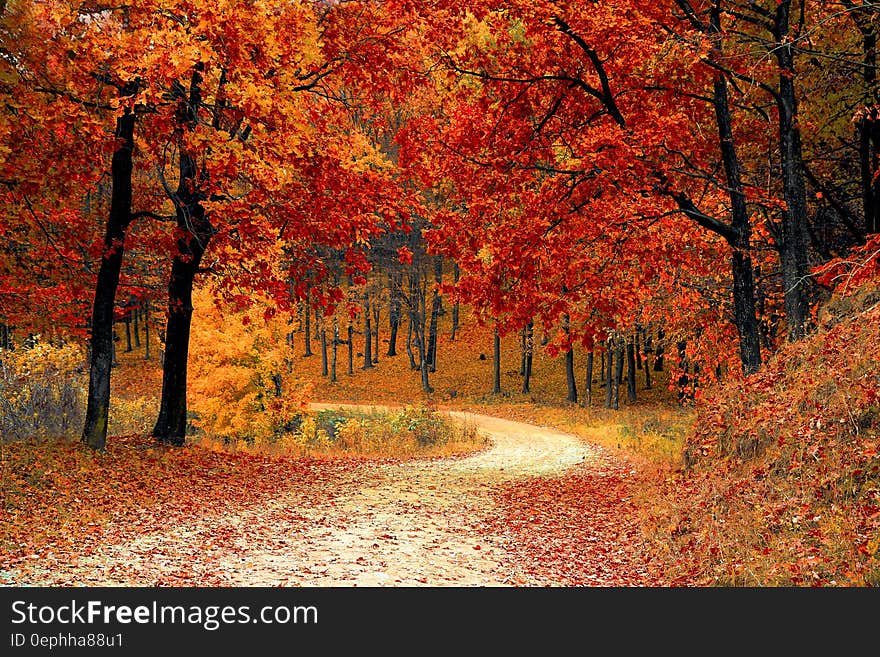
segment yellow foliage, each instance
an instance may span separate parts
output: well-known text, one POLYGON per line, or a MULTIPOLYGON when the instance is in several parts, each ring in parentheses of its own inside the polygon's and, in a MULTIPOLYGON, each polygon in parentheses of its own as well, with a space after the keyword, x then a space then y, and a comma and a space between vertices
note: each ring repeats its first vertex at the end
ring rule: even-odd
POLYGON ((209 437, 237 439, 251 441, 270 437, 280 430, 301 408, 303 389, 290 390, 286 380, 293 363, 287 337, 290 328, 286 318, 276 316, 268 319, 263 316, 264 304, 239 312, 218 307, 211 298, 209 290, 198 290, 195 295, 195 304, 198 309, 198 329, 191 336, 189 367, 189 402, 193 425, 209 437))

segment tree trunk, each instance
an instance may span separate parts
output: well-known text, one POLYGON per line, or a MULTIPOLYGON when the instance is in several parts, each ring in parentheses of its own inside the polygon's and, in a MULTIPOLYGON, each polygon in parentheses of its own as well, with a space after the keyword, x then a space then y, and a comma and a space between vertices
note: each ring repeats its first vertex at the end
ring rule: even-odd
POLYGON ((396 345, 401 317, 401 305, 400 290, 402 274, 395 271, 389 275, 389 326, 390 330, 389 337, 389 344, 386 356, 392 357, 397 355, 396 345))
POLYGON ((563 328, 566 338, 566 350, 564 359, 565 365, 567 392, 567 401, 575 404, 578 400, 576 384, 574 362, 574 347, 571 343, 570 334, 570 318, 567 314, 563 316, 563 328))
POLYGON ((333 330, 332 351, 331 356, 330 379, 330 383, 336 383, 337 379, 337 364, 338 354, 339 336, 338 319, 334 314, 333 323, 333 330))
POLYGON ((201 104, 201 88, 203 65, 197 63, 192 74, 189 97, 178 110, 180 124, 177 131, 179 171, 178 185, 175 195, 177 225, 180 236, 177 240, 177 251, 173 259, 168 289, 168 303, 165 353, 163 359, 163 381, 159 412, 153 433, 159 442, 181 446, 185 441, 187 425, 187 377, 188 351, 193 310, 192 301, 193 284, 203 255, 214 232, 203 206, 204 195, 197 182, 199 174, 195 160, 187 151, 184 142, 184 130, 195 128, 198 108, 201 104))
POLYGON ((111 370, 114 356, 113 331, 115 297, 117 291, 123 258, 126 232, 131 220, 132 182, 135 115, 127 110, 117 121, 115 135, 120 144, 112 156, 111 169, 112 187, 110 208, 105 229, 104 248, 96 282, 91 324, 89 384, 85 422, 81 440, 90 447, 97 450, 105 450, 109 414, 111 370))
POLYGON ((438 323, 442 308, 442 298, 439 287, 442 282, 442 256, 436 256, 434 263, 434 278, 437 285, 433 291, 431 313, 429 326, 428 343, 428 359, 431 372, 435 372, 437 363, 438 323))
POLYGON ((500 363, 501 353, 499 332, 497 326, 495 326, 493 334, 493 381, 492 394, 501 394, 501 378, 500 374, 501 370, 500 363))
MULTIPOLYGON (((165 352, 163 360, 163 381, 159 415, 152 434, 161 442, 179 446, 185 442, 187 422, 187 362, 193 310, 192 295, 194 279, 211 232, 199 228, 201 239, 192 233, 177 240, 178 252, 174 257, 169 285, 169 297, 165 352)), ((189 212, 189 220, 194 226, 205 221, 203 210, 189 212)), ((181 217, 183 221, 181 228, 185 229, 186 221, 181 217)), ((183 159, 190 159, 185 155, 183 159)))
POLYGON ((613 389, 614 385, 613 368, 613 342, 609 339, 607 342, 606 352, 605 383, 605 406, 608 410, 613 408, 613 389))
POLYGON ((662 328, 658 328, 657 333, 657 343, 655 353, 654 371, 663 371, 664 367, 664 343, 663 343, 665 336, 662 328))
POLYGON ((614 379, 613 384, 612 408, 615 410, 619 410, 619 390, 622 379, 625 351, 623 340, 621 340, 618 345, 617 349, 614 379))
POLYGON ((364 360, 363 369, 368 370, 373 368, 372 353, 372 334, 371 325, 370 304, 369 297, 365 295, 363 312, 364 316, 364 360))
POLYGON ((424 292, 419 285, 421 277, 419 271, 411 272, 410 291, 410 322, 418 355, 418 365, 423 391, 429 394, 434 392, 429 380, 429 365, 427 359, 427 348, 425 334, 426 301, 424 292))
POLYGON ((594 351, 592 348, 587 355, 587 357, 585 387, 585 405, 589 408, 592 404, 592 389, 593 377, 594 355, 594 351))
POLYGON ((877 84, 877 34, 875 26, 876 8, 869 9, 864 5, 866 11, 862 12, 849 10, 849 14, 856 24, 862 35, 864 98, 862 112, 857 122, 861 183, 865 233, 868 235, 880 232, 880 114, 877 109, 880 104, 880 89, 877 84))
POLYGON ((372 326, 372 331, 374 344, 372 352, 372 360, 373 364, 378 364, 379 360, 379 350, 380 344, 379 327, 381 306, 378 302, 373 304, 372 305, 372 315, 373 319, 372 326))
POLYGON ((410 363, 411 370, 417 370, 419 368, 416 362, 412 346, 415 338, 414 339, 413 322, 411 318, 407 322, 408 327, 406 343, 406 350, 410 363))
POLYGON ((304 335, 305 341, 303 357, 308 357, 313 355, 311 344, 311 317, 310 294, 310 289, 306 294, 304 313, 304 335))
POLYGON ((325 377, 329 376, 328 356, 326 332, 323 321, 320 321, 319 335, 321 354, 321 363, 322 361, 321 375, 325 377))
POLYGON ((777 41, 774 52, 780 70, 777 103, 779 119, 779 142, 783 197, 787 206, 782 215, 782 235, 780 244, 784 293, 784 303, 789 342, 803 338, 809 330, 810 316, 810 274, 808 250, 806 190, 803 172, 803 160, 794 67, 795 45, 792 41, 789 29, 791 0, 781 0, 775 14, 774 35, 777 41))
POLYGON ((524 347, 525 351, 524 355, 523 378, 522 393, 527 395, 530 391, 530 381, 532 372, 534 344, 533 325, 533 321, 529 321, 524 331, 524 347))
POLYGON ((576 384, 574 362, 574 346, 570 345, 568 350, 565 353, 565 364, 567 391, 567 401, 575 404, 578 400, 578 396, 576 384))
POLYGON ((149 300, 145 300, 144 305, 144 313, 143 317, 144 331, 144 336, 145 340, 144 345, 145 349, 144 354, 144 360, 151 360, 150 345, 150 304, 149 300))
POLYGON ((636 358, 634 338, 630 335, 626 345, 627 369, 627 397, 629 402, 636 402, 636 358))
POLYGON ((141 302, 138 302, 132 309, 133 332, 134 344, 135 348, 141 348, 140 330, 141 302))
MULTIPOLYGON (((456 300, 453 305, 452 312, 452 319, 451 340, 454 341, 456 337, 459 328, 460 310, 460 303, 456 300)), ((460 279, 460 268, 457 262, 454 261, 453 268, 454 283, 457 284, 460 279)))
POLYGON ((125 352, 130 352, 133 350, 132 345, 132 335, 131 316, 129 315, 124 321, 125 326, 126 346, 125 352))
POLYGON ((354 375, 354 368, 353 364, 354 360, 353 351, 353 335, 354 331, 352 325, 349 323, 347 331, 348 359, 348 375, 354 375))

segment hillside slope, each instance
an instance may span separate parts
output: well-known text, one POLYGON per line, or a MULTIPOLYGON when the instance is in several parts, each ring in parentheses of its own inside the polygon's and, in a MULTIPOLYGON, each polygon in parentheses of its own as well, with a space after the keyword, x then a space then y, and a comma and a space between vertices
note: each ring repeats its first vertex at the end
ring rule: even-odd
POLYGON ((837 295, 819 311, 819 330, 807 340, 784 346, 757 375, 720 387, 702 401, 694 429, 686 441, 683 467, 662 480, 660 496, 647 515, 666 571, 674 580, 707 584, 759 586, 875 586, 880 584, 880 406, 880 358, 880 288, 870 284, 847 296, 837 295))

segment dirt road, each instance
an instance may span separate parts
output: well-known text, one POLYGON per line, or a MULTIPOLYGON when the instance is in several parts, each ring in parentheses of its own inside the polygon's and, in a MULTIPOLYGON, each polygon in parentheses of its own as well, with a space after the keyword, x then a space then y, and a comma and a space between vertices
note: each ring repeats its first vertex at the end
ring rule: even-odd
POLYGON ((124 524, 108 528, 78 559, 54 562, 49 554, 31 568, 20 584, 154 585, 259 586, 464 586, 548 585, 520 571, 505 552, 505 541, 497 525, 483 521, 493 512, 493 486, 537 476, 554 476, 574 466, 602 460, 600 450, 571 435, 554 430, 483 415, 455 411, 449 413, 455 420, 473 425, 491 439, 491 447, 470 457, 392 464, 382 463, 353 468, 319 492, 292 488, 245 508, 224 508, 222 501, 172 527, 153 522, 130 528, 124 524))

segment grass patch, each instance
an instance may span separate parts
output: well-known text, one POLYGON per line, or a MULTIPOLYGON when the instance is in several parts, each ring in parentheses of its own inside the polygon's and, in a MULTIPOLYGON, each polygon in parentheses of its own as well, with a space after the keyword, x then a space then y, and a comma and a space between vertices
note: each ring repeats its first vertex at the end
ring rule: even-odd
POLYGON ((488 445, 488 440, 473 426, 457 422, 426 406, 409 406, 395 410, 335 408, 300 413, 287 424, 287 432, 265 439, 257 439, 238 446, 245 450, 266 453, 280 453, 296 457, 333 458, 344 457, 404 459, 461 456, 481 450, 488 445))

